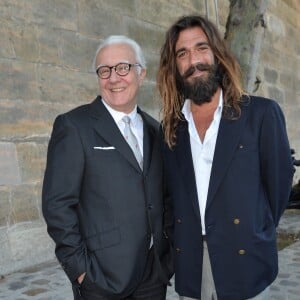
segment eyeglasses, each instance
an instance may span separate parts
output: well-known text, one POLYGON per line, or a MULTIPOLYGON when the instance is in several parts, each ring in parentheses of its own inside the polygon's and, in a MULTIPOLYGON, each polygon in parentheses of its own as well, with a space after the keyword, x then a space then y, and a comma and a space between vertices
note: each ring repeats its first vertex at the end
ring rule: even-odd
POLYGON ((96 72, 99 78, 103 79, 107 79, 111 76, 111 72, 113 68, 119 76, 126 76, 130 71, 131 67, 135 66, 136 67, 141 67, 141 65, 137 63, 136 64, 124 63, 118 63, 117 65, 113 66, 101 66, 97 67, 96 72))

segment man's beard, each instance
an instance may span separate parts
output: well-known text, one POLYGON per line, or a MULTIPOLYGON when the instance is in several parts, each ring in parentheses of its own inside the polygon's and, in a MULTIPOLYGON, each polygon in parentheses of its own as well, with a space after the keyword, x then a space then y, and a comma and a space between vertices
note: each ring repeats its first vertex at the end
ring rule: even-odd
POLYGON ((220 78, 218 70, 218 65, 214 64, 213 65, 205 64, 199 64, 192 66, 180 77, 179 82, 185 99, 191 99, 195 104, 199 105, 210 102, 212 100, 212 96, 215 94, 217 90, 220 85, 220 78), (192 78, 189 82, 188 79, 196 70, 202 71, 206 71, 207 75, 205 74, 201 76, 192 78))

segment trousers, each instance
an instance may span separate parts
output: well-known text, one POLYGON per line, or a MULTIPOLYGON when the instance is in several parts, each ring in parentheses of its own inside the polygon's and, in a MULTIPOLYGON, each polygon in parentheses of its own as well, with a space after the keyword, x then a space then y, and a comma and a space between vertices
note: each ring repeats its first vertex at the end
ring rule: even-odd
MULTIPOLYGON (((206 300, 217 300, 217 296, 214 282, 212 274, 211 266, 208 251, 207 244, 204 240, 203 245, 203 262, 202 273, 201 294, 201 299, 206 300)), ((270 298, 270 289, 268 286, 266 289, 259 294, 252 298, 244 299, 245 300, 269 300, 270 298)), ((179 296, 179 300, 200 300, 198 299, 183 296, 179 296)))
POLYGON ((113 296, 96 295, 91 293, 87 291, 80 290, 80 287, 73 285, 74 300, 166 300, 166 292, 167 288, 165 284, 162 283, 160 279, 159 274, 158 268, 155 267, 155 259, 153 249, 150 249, 148 255, 147 262, 142 280, 135 291, 130 295, 124 298, 113 296))

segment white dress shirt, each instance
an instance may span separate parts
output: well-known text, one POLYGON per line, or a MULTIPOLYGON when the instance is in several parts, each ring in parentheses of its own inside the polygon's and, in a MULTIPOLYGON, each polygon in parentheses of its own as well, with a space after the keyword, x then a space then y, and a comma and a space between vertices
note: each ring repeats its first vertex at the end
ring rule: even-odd
POLYGON ((124 136, 125 123, 121 120, 125 115, 129 116, 131 120, 131 124, 130 125, 132 130, 138 141, 139 148, 142 155, 143 157, 143 122, 142 118, 137 112, 137 106, 135 106, 132 112, 128 114, 115 110, 111 107, 103 100, 102 101, 103 103, 111 115, 117 125, 123 136, 124 136))
POLYGON ((212 165, 219 126, 222 114, 223 102, 222 92, 221 92, 218 106, 215 111, 213 120, 210 125, 206 132, 203 142, 201 140, 198 134, 190 108, 191 100, 187 99, 185 101, 182 111, 188 123, 188 128, 194 169, 196 184, 199 207, 200 211, 202 230, 202 234, 205 235, 206 234, 205 227, 205 212, 209 185, 212 165))

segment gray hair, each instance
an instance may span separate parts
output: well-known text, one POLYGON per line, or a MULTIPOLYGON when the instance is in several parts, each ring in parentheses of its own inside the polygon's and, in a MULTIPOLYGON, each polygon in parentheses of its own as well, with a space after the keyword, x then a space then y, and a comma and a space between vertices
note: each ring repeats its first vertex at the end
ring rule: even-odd
POLYGON ((142 66, 142 69, 146 69, 146 61, 143 53, 141 48, 137 42, 132 39, 131 39, 126 36, 122 35, 111 35, 102 41, 99 45, 94 58, 93 63, 93 68, 95 72, 96 70, 96 60, 98 55, 101 50, 107 46, 114 44, 126 44, 130 46, 134 52, 138 63, 142 66))

